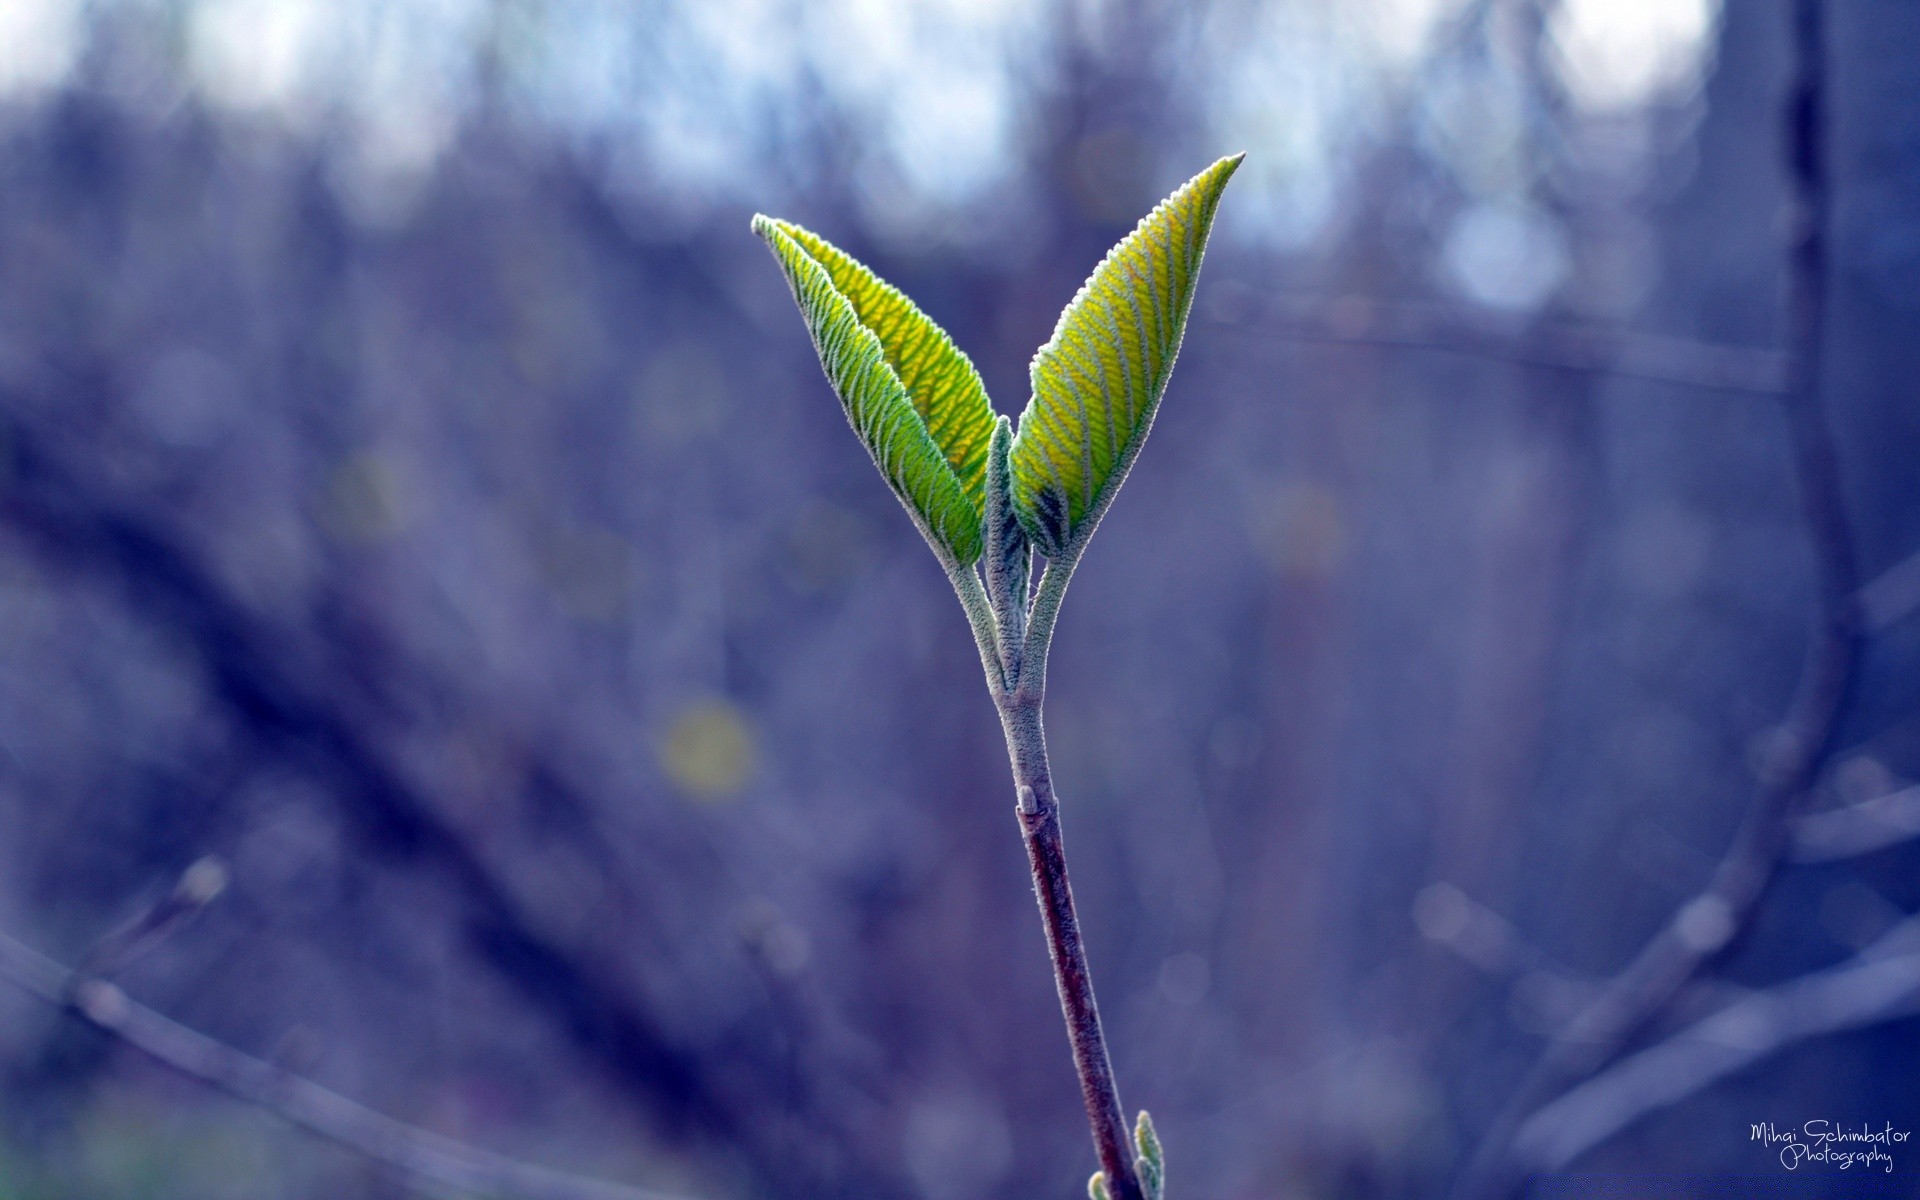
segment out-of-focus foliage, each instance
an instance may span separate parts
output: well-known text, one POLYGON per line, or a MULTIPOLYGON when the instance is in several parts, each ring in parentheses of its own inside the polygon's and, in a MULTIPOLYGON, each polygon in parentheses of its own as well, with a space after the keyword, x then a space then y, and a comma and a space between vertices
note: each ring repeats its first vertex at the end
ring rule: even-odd
MULTIPOLYGON (((1548 1032, 1698 885, 1731 834, 1803 649, 1809 577, 1776 396, 1551 365, 1551 335, 1570 325, 1769 349, 1780 344, 1784 4, 1638 0, 980 4, 11 0, 0 23, 0 929, 68 961, 207 853, 230 863, 229 892, 118 979, 141 1001, 405 1120, 527 1159, 706 1196, 1070 1197, 1091 1168, 980 669, 941 577, 871 477, 747 220, 759 208, 825 231, 952 333, 1002 403, 1026 392, 1030 357, 1097 258, 1207 155, 1245 148, 1156 437, 1082 572, 1050 665, 1050 733, 1081 910, 1127 1103, 1154 1111, 1184 1197, 1434 1196, 1548 1032), (1477 333, 1439 350, 1381 313, 1477 333)), ((1911 5, 1834 0, 1835 262, 1826 385, 1868 577, 1920 550, 1914 314, 1920 307, 1920 189, 1911 5)), ((0 987, 0 1195, 390 1197, 399 1186, 349 1156, 170 1075, 0 987)), ((1801 1046, 1634 1128, 1583 1166, 1682 1175, 1771 1172, 1746 1127, 1816 1117, 1920 1125, 1911 1020, 1801 1046)), ((1755 987, 1839 960, 1920 905, 1912 842, 1852 862, 1791 869, 1720 974, 1755 987)), ((1920 772, 1912 617, 1879 631, 1820 806, 1894 791, 1920 772)))

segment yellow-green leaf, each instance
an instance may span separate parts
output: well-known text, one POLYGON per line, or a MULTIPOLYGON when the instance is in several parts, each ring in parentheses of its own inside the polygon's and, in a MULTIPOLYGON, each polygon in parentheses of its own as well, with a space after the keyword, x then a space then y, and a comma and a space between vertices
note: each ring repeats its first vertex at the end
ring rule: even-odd
POLYGON ((898 291, 821 237, 790 223, 756 215, 753 226, 781 262, 826 371, 856 432, 929 541, 963 566, 977 560, 981 547, 987 451, 994 424, 989 401, 975 369, 948 336, 898 291))
POLYGON ((1063 313, 1051 339, 1037 353, 1031 368, 1033 395, 1021 419, 1010 455, 1014 507, 1034 545, 1052 559, 1085 542, 1126 476, 1150 428, 1180 346, 1210 228, 1223 189, 1243 155, 1221 159, 1169 196, 1105 257, 1063 313))
POLYGON ((983 508, 986 462, 995 419, 985 388, 973 364, 944 331, 899 291, 827 240, 791 222, 774 223, 827 269, 836 289, 850 301, 861 323, 878 336, 888 363, 905 387, 909 398, 975 506, 983 508))
POLYGON ((1138 1154, 1135 1160, 1135 1168, 1146 1200, 1164 1200, 1164 1153, 1148 1111, 1140 1110, 1137 1118, 1134 1137, 1138 1154))

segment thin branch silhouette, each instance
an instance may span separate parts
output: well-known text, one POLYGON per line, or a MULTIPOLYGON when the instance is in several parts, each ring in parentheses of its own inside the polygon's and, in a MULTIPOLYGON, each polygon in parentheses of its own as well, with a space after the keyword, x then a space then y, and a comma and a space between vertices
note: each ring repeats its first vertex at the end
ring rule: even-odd
POLYGON ((1827 862, 1864 855, 1920 837, 1920 786, 1912 786, 1837 809, 1806 815, 1794 821, 1792 843, 1788 854, 1792 861, 1802 863, 1827 862))
POLYGON ((137 1003, 116 985, 98 976, 71 970, 4 934, 0 934, 0 977, 170 1067, 399 1172, 418 1189, 437 1195, 484 1195, 524 1200, 685 1200, 665 1192, 577 1177, 511 1159, 395 1120, 265 1060, 255 1058, 137 1003))
POLYGON ((0 501, 0 521, 25 535, 48 556, 125 586, 139 615, 193 644, 207 664, 213 693, 246 718, 251 728, 319 779, 356 834, 382 852, 437 874, 461 901, 466 933, 479 956, 569 1037, 589 1064, 649 1106, 662 1124, 679 1132, 691 1128, 745 1150, 766 1178, 779 1178, 777 1149, 763 1144, 737 1107, 714 1090, 697 1055, 664 1032, 659 1020, 610 965, 559 940, 469 837, 321 690, 288 670, 277 630, 234 597, 191 548, 158 524, 98 497, 79 467, 48 438, 19 425, 10 430, 13 479, 0 501))
POLYGON ((1881 632, 1920 610, 1920 551, 1892 566, 1861 588, 1858 598, 1862 622, 1870 631, 1881 632))
POLYGON ((1534 1171, 1558 1170, 1647 1115, 1681 1101, 1736 1072, 1809 1040, 1894 1019, 1920 1011, 1920 918, 1908 918, 1849 960, 1746 996, 1662 1042, 1628 1056, 1541 1109, 1523 1124, 1514 1141, 1513 1158, 1534 1171))
POLYGON ((1787 354, 1770 348, 1706 342, 1609 326, 1501 318, 1473 313, 1458 306, 1346 296, 1327 300, 1288 299, 1239 319, 1229 302, 1216 305, 1211 318, 1218 326, 1262 338, 1291 342, 1401 349, 1472 356, 1544 369, 1629 378, 1709 390, 1777 397, 1790 392, 1791 372, 1787 354))
POLYGON ((1604 1068, 1663 1011, 1702 967, 1732 944, 1748 925, 1790 842, 1789 822, 1828 758, 1857 673, 1862 631, 1851 526, 1843 505, 1833 440, 1825 419, 1820 392, 1828 267, 1827 232, 1831 205, 1824 149, 1826 79, 1822 0, 1796 0, 1793 10, 1795 73, 1785 117, 1784 144, 1797 221, 1790 252, 1787 312, 1793 347, 1787 408, 1793 471, 1814 563, 1815 623, 1792 706, 1769 740, 1756 788, 1732 842, 1702 890, 1677 908, 1657 934, 1578 1017, 1556 1035, 1490 1128, 1456 1191, 1464 1197, 1506 1197, 1525 1184, 1530 1165, 1515 1157, 1516 1139, 1552 1099, 1604 1068))

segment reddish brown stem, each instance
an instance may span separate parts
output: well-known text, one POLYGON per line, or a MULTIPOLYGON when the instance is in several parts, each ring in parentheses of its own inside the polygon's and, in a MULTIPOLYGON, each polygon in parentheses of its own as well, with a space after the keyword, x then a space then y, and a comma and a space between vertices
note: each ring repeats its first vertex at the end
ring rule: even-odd
POLYGON ((1135 1171, 1127 1130, 1108 1053, 1074 905, 1063 848, 1057 803, 1051 783, 1038 704, 1010 700, 1003 712, 1019 799, 1017 808, 1054 969, 1055 979, 1099 1161, 1112 1200, 1145 1200, 1135 1171))

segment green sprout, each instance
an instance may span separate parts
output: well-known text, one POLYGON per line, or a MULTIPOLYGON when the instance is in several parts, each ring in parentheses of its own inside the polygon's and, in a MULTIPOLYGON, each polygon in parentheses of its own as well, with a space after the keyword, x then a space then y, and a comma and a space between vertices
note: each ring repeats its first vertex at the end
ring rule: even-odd
POLYGON ((1075 567, 1146 440, 1179 350, 1208 237, 1222 191, 1244 156, 1222 158, 1169 196, 1105 257, 1065 310, 1031 365, 1032 396, 1017 426, 995 413, 973 364, 946 333, 897 290, 820 236, 789 222, 756 215, 752 229, 768 243, 786 275, 827 375, 854 430, 942 564, 967 614, 1007 742, 1022 829, 1100 1167, 1088 1186, 1093 1200, 1163 1200, 1161 1147, 1145 1111, 1128 1138, 1070 892, 1042 719, 1048 648, 1062 598, 1075 567), (1045 561, 1036 581, 1032 568, 1036 553, 1045 561))

